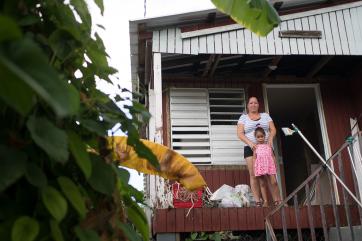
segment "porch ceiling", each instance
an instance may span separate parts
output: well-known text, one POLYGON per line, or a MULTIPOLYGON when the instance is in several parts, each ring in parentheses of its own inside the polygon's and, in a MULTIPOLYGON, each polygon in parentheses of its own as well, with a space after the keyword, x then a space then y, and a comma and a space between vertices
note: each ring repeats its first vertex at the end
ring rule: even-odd
POLYGON ((197 56, 177 54, 164 54, 162 57, 162 74, 165 78, 174 76, 181 77, 212 78, 223 78, 227 77, 240 78, 245 76, 262 80, 267 77, 286 76, 304 77, 310 79, 320 76, 327 77, 348 77, 362 67, 362 56, 311 56, 293 55, 289 56, 237 55, 197 55, 197 56))

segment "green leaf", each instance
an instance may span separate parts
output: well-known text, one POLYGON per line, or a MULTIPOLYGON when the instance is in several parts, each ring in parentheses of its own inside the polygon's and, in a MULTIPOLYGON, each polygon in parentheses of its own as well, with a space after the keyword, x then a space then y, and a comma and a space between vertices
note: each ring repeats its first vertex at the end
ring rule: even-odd
POLYGON ((149 236, 149 229, 146 217, 143 211, 136 203, 132 202, 132 204, 128 203, 128 205, 126 204, 127 205, 126 208, 128 218, 135 226, 142 236, 144 240, 148 240, 149 236))
POLYGON ((216 7, 222 12, 230 16, 233 20, 247 28, 258 35, 265 36, 277 26, 279 25, 280 19, 276 11, 267 0, 227 0, 229 1, 221 0, 211 0, 216 7))
POLYGON ((30 87, 42 98, 50 105, 59 117, 63 117, 77 113, 80 105, 79 94, 75 88, 64 80, 60 79, 58 73, 49 65, 49 61, 40 48, 33 42, 29 39, 25 39, 13 43, 8 51, 8 57, 1 57, 0 60, 5 67, 30 87))
POLYGON ((2 77, 2 81, 0 81, 0 97, 11 107, 19 113, 24 116, 28 114, 36 102, 35 98, 35 94, 33 90, 27 85, 15 74, 3 64, 1 55, 0 57, 0 72, 2 77))
POLYGON ((27 179, 29 182, 30 183, 35 186, 41 188, 45 187, 47 184, 47 179, 44 173, 36 164, 32 163, 28 163, 26 168, 26 172, 25 175, 27 179))
POLYGON ((75 230, 76 235, 79 239, 81 241, 100 241, 98 234, 93 230, 87 229, 81 229, 80 227, 76 227, 75 230))
POLYGON ((90 177, 92 170, 92 165, 90 160, 89 155, 86 149, 86 146, 82 141, 78 135, 73 132, 68 132, 69 147, 75 159, 77 164, 84 174, 87 179, 90 177))
POLYGON ((78 14, 84 23, 91 28, 92 23, 91 20, 91 16, 88 9, 86 2, 83 0, 70 0, 71 4, 73 5, 75 10, 78 14))
POLYGON ((72 180, 67 177, 61 176, 62 177, 58 177, 57 181, 60 186, 62 191, 65 195, 74 208, 78 211, 79 214, 82 219, 85 218, 86 214, 86 208, 84 200, 78 188, 74 183, 72 180))
POLYGON ((95 4, 96 3, 100 10, 102 15, 103 15, 104 11, 104 9, 103 0, 94 0, 95 4))
POLYGON ((39 226, 38 222, 34 219, 26 216, 22 216, 16 220, 12 228, 12 234, 11 232, 12 241, 34 241, 37 236, 39 232, 39 226))
POLYGON ((109 164, 105 163, 105 161, 96 156, 92 156, 92 169, 97 171, 92 171, 92 174, 88 181, 91 186, 96 190, 104 194, 111 195, 112 195, 113 192, 115 188, 116 181, 116 177, 111 165, 112 164, 109 164))
POLYGON ((0 42, 5 41, 11 40, 18 39, 22 36, 21 30, 15 21, 14 21, 10 18, 9 17, 4 15, 0 15, 0 42))
POLYGON ((81 125, 83 126, 90 131, 91 131, 101 136, 105 136, 107 133, 108 128, 105 127, 104 124, 93 120, 88 119, 84 119, 80 121, 81 125))
POLYGON ((60 222, 65 216, 67 212, 67 203, 65 199, 58 190, 50 186, 47 186, 41 190, 41 194, 42 200, 45 206, 49 212, 55 219, 56 221, 60 222))
POLYGON ((134 241, 140 241, 142 240, 138 233, 134 230, 130 224, 126 223, 121 223, 117 220, 118 227, 122 230, 123 234, 129 239, 127 240, 134 241))
POLYGON ((198 234, 197 232, 193 232, 192 234, 191 232, 191 239, 195 240, 198 234))
POLYGON ((0 166, 1 164, 0 171, 0 192, 4 191, 5 189, 14 183, 21 177, 22 177, 25 172, 26 166, 26 160, 27 158, 25 154, 19 151, 14 150, 8 147, 0 145, 0 166))
POLYGON ((40 21, 40 18, 34 15, 27 15, 25 16, 19 20, 18 19, 18 24, 21 26, 29 26, 35 24, 40 21))
POLYGON ((54 125, 53 123, 46 119, 41 117, 38 118, 34 116, 30 116, 27 123, 27 127, 31 134, 32 138, 38 146, 42 148, 48 155, 52 157, 57 161, 64 163, 68 160, 69 152, 68 154, 68 149, 67 136, 65 132, 54 125))
POLYGON ((52 238, 56 241, 64 241, 63 235, 61 230, 58 224, 55 220, 51 220, 50 222, 51 234, 52 238))

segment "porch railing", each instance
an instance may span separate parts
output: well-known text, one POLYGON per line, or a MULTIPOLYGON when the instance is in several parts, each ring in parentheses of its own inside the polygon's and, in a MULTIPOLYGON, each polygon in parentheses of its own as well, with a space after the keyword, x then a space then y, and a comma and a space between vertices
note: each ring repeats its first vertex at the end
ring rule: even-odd
POLYGON ((360 174, 356 165, 356 161, 362 162, 356 159, 356 151, 362 152, 361 147, 355 144, 362 143, 362 134, 359 132, 346 140, 344 144, 327 160, 325 165, 320 166, 277 207, 268 214, 265 219, 265 227, 268 239, 275 241, 280 240, 287 241, 296 240, 300 241, 305 240, 310 240, 314 241, 321 240, 330 240, 330 235, 334 236, 334 240, 345 241, 345 235, 349 236, 347 240, 357 241, 361 237, 356 237, 355 226, 362 226, 362 213, 361 196, 359 191, 362 187, 358 185, 359 180, 356 174, 360 174), (347 187, 346 180, 352 178, 346 176, 345 167, 344 163, 349 163, 351 168, 353 187, 347 187), (288 227, 287 223, 296 223, 296 230, 288 227), (335 189, 342 195, 336 195, 335 189), (333 172, 326 165, 332 166, 333 172), (337 173, 337 177, 331 174, 337 173), (353 188, 354 192, 349 190, 353 188))

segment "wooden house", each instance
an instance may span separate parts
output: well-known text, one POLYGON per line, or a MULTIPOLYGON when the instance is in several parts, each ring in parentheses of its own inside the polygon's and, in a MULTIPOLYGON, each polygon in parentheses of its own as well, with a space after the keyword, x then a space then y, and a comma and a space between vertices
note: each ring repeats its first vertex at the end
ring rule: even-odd
MULTIPOLYGON (((132 77, 134 81, 134 90, 145 93, 144 102, 152 115, 146 134, 149 139, 164 144, 184 155, 198 167, 212 192, 224 184, 233 185, 250 183, 243 156, 243 144, 236 136, 236 122, 244 110, 249 96, 258 96, 262 111, 270 112, 278 131, 274 145, 278 163, 278 178, 283 197, 294 196, 273 217, 269 216, 271 227, 275 230, 282 230, 284 240, 288 239, 288 230, 295 230, 296 237, 306 229, 314 241, 319 233, 324 234, 324 240, 333 240, 333 232, 337 232, 339 238, 344 238, 344 227, 350 227, 352 237, 356 237, 356 229, 351 227, 361 225, 362 216, 357 205, 335 178, 322 171, 321 163, 298 136, 284 137, 279 128, 295 123, 322 156, 326 160, 342 146, 351 132, 351 127, 361 128, 362 98, 362 1, 295 1, 275 2, 282 23, 265 37, 259 37, 216 10, 209 10, 131 21, 130 26, 132 77), (307 194, 311 189, 317 190, 310 199, 307 194), (301 193, 294 192, 302 184, 301 193)), ((243 231, 262 231, 266 228, 265 218, 273 208, 194 208, 186 218, 187 209, 169 209, 161 197, 167 193, 162 178, 147 176, 146 181, 146 194, 150 205, 154 208, 151 219, 152 231, 158 240, 175 240, 190 232, 243 231)), ((349 189, 358 197, 360 169, 358 162, 352 163, 347 150, 351 145, 345 144, 345 149, 336 154, 330 164, 349 189)))

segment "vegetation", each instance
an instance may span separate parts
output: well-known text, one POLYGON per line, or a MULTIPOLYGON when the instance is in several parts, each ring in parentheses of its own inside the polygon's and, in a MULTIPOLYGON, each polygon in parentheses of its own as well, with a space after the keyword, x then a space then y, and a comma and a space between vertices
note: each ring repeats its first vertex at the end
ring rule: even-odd
MULTIPOLYGON (((139 204, 143 204, 143 194, 128 184, 129 172, 116 166, 107 158, 110 152, 106 148, 105 137, 108 130, 118 123, 123 132, 127 133, 129 145, 134 146, 140 157, 147 158, 157 169, 158 165, 156 158, 139 140, 138 130, 141 125, 148 122, 150 115, 142 105, 136 102, 127 107, 132 117, 128 118, 107 95, 96 89, 96 79, 102 79, 108 82, 116 70, 109 66, 103 42, 97 33, 92 32, 92 18, 84 0, 61 1, 57 0, 0 0, 0 162, 0 240, 26 241, 39 240, 70 240, 92 241, 101 240, 147 240, 149 236, 148 226, 144 213, 139 204), (77 79, 76 72, 82 76, 77 79)), ((94 0, 103 14, 103 0, 94 0)), ((116 96, 115 101, 123 100, 121 96, 116 96)))
MULTIPOLYGON (((58 0, 0 0, 0 71, 1 75, 0 88, 0 158, 1 162, 0 175, 0 240, 26 241, 35 240, 110 240, 123 239, 125 234, 130 240, 135 240, 141 235, 144 239, 148 239, 149 233, 146 219, 142 210, 137 203, 143 203, 143 195, 128 184, 129 174, 126 170, 118 168, 107 160, 108 152, 105 148, 104 135, 117 123, 121 123, 121 129, 129 135, 128 143, 136 148, 140 156, 145 157, 157 166, 156 159, 151 153, 139 140, 138 127, 143 123, 148 121, 149 115, 143 106, 134 102, 132 106, 127 107, 132 115, 132 119, 128 118, 108 96, 96 89, 96 78, 110 81, 109 77, 117 71, 109 66, 103 42, 97 33, 92 33, 92 19, 84 0, 71 0, 68 5, 58 0), (87 148, 92 148, 101 154, 88 153, 87 148), (81 79, 75 76, 76 71, 82 74, 81 79), (127 216, 132 225, 125 220, 127 216)), ((103 0, 95 1, 103 13, 103 0)), ((121 96, 116 96, 116 100, 121 100, 121 96)))

